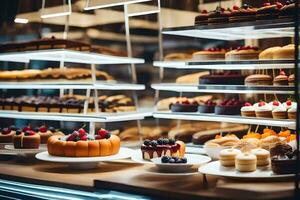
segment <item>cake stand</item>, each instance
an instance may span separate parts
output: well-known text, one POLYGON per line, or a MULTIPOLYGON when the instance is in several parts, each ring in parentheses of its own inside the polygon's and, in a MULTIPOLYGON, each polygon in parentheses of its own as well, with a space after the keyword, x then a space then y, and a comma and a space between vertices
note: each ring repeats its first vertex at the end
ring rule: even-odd
POLYGON ((132 156, 133 150, 132 150, 128 148, 121 147, 119 153, 115 155, 98 157, 67 157, 55 156, 49 155, 47 151, 46 151, 36 154, 36 158, 43 161, 62 163, 63 163, 67 164, 69 168, 78 169, 92 169, 98 167, 99 162, 107 161, 111 161, 128 158, 132 156))

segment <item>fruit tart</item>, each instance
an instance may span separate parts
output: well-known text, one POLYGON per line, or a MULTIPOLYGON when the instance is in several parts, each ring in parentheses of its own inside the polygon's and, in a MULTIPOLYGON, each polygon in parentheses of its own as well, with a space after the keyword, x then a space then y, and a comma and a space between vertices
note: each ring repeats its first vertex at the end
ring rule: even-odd
POLYGON ((17 130, 13 138, 14 148, 17 149, 38 149, 40 144, 40 135, 35 132, 27 127, 22 130, 21 129, 17 130))
POLYGON ((157 140, 145 140, 142 146, 141 147, 142 155, 144 160, 149 160, 153 158, 165 156, 175 156, 180 158, 184 157, 185 151, 185 143, 181 141, 177 140, 164 138, 161 138, 157 140))
POLYGON ((52 136, 48 139, 47 146, 49 154, 54 156, 71 157, 92 157, 107 156, 114 155, 118 153, 120 148, 120 140, 118 136, 110 134, 106 129, 100 129, 95 136, 90 135, 82 128, 78 129, 80 130, 75 131, 71 134, 64 136, 60 136, 56 135, 52 136))
POLYGON ((6 128, 0 129, 0 143, 12 143, 13 139, 13 137, 15 134, 17 129, 16 127, 12 125, 12 126, 6 128))
POLYGON ((217 103, 211 100, 207 100, 204 104, 200 104, 198 107, 198 112, 203 113, 214 113, 215 108, 216 104, 217 103))
POLYGON ((189 99, 185 97, 181 97, 176 99, 178 100, 173 104, 170 105, 171 111, 174 112, 197 112, 198 108, 198 102, 194 100, 189 99))

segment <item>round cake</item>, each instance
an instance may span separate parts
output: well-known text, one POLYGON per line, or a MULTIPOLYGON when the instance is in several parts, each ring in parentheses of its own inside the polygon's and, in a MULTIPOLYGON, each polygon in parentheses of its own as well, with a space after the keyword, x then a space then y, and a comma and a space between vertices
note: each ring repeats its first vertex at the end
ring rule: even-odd
POLYGON ((225 49, 215 48, 208 48, 210 49, 201 50, 203 51, 198 51, 193 53, 193 60, 201 61, 214 60, 223 60, 225 59, 225 55, 226 51, 225 49))
POLYGON ((288 45, 281 47, 283 48, 276 49, 274 50, 273 55, 273 59, 277 60, 281 60, 294 59, 295 44, 294 46, 294 44, 290 44, 288 45))
POLYGON ((237 47, 239 48, 230 51, 225 54, 225 59, 229 61, 240 60, 253 60, 258 59, 259 51, 257 47, 245 46, 241 46, 243 47, 237 47))
POLYGON ((42 127, 37 127, 33 130, 40 135, 41 139, 41 144, 46 144, 49 138, 54 135, 59 135, 64 136, 64 134, 58 130, 57 130, 53 127, 46 128, 48 127, 45 126, 40 126, 42 127))
POLYGON ((245 85, 253 86, 258 85, 272 85, 273 83, 273 79, 270 75, 260 74, 252 74, 254 75, 250 75, 246 77, 245 81, 245 85))
POLYGON ((189 98, 183 97, 182 98, 178 98, 176 102, 176 103, 170 105, 170 107, 172 112, 197 112, 198 108, 198 104, 197 102, 193 100, 194 101, 187 99, 189 98))
POLYGON ((118 153, 120 148, 120 140, 118 136, 112 135, 105 129, 100 129, 95 136, 88 135, 85 130, 81 128, 77 131, 74 131, 73 133, 66 136, 59 136, 55 135, 50 137, 47 143, 48 153, 53 156, 72 157, 90 157, 107 156, 114 155, 118 153))
POLYGON ((262 60, 271 60, 273 59, 273 55, 274 51, 281 49, 281 47, 279 46, 274 46, 276 47, 271 47, 266 49, 259 54, 259 59, 262 60))
POLYGON ((205 75, 199 78, 199 84, 212 84, 229 85, 243 85, 244 83, 245 76, 240 74, 241 73, 231 71, 227 71, 225 72, 221 72, 209 75, 205 75))

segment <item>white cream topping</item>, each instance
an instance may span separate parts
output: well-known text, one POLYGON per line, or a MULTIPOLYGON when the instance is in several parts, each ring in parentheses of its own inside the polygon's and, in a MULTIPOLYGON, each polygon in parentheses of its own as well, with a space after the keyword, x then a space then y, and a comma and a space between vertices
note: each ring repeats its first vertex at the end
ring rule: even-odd
POLYGON ((279 106, 283 105, 278 101, 277 101, 279 105, 273 105, 273 101, 268 104, 271 106, 272 110, 273 110, 279 106))
POLYGON ((288 112, 296 112, 297 110, 297 104, 294 104, 289 110, 288 108, 288 112))
POLYGON ((255 111, 254 107, 252 106, 243 106, 241 109, 241 111, 255 111))
POLYGON ((283 106, 286 107, 288 109, 295 105, 297 105, 297 103, 295 102, 291 102, 291 105, 287 105, 286 101, 285 103, 284 101, 283 106))
POLYGON ((262 106, 258 106, 255 110, 257 112, 268 111, 272 111, 272 109, 270 105, 266 104, 262 106))
POLYGON ((288 110, 282 105, 278 106, 276 106, 273 110, 272 112, 285 112, 288 110))

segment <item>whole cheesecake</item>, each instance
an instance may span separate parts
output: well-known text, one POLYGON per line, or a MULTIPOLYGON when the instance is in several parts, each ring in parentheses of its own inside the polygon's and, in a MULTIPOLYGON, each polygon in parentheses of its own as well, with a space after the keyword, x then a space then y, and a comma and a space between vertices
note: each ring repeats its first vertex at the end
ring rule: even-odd
POLYGON ((95 136, 88 135, 85 130, 81 128, 77 131, 74 131, 73 133, 66 136, 59 136, 55 135, 50 137, 47 143, 48 153, 53 156, 72 157, 92 157, 107 156, 114 155, 118 153, 120 149, 120 138, 115 135, 111 135, 108 131, 104 129, 100 129, 95 136))
POLYGON ((165 156, 173 156, 180 157, 180 158, 184 157, 185 151, 185 146, 184 142, 180 141, 175 141, 174 139, 160 138, 161 139, 149 141, 151 140, 145 140, 141 148, 143 159, 148 160, 152 159, 153 158, 165 156))

